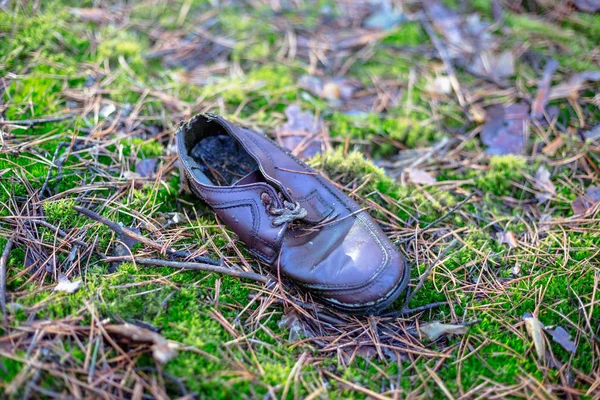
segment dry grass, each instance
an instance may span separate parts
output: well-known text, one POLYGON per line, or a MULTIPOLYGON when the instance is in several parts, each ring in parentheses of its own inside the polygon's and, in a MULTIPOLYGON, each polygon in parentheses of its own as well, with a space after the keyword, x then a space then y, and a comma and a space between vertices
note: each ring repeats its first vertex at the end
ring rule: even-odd
POLYGON ((279 2, 224 5, 221 10, 185 1, 175 8, 158 0, 131 5, 102 3, 72 14, 59 4, 27 5, 15 1, 4 11, 8 24, 0 25, 3 36, 16 33, 0 61, 9 71, 1 78, 0 208, 0 281, 1 324, 0 349, 0 389, 10 398, 192 398, 199 397, 346 398, 446 397, 451 398, 574 398, 599 396, 598 270, 600 247, 600 203, 589 190, 599 183, 600 143, 594 133, 600 121, 596 83, 568 87, 569 97, 552 99, 543 118, 518 118, 525 140, 518 156, 490 157, 482 140, 492 107, 544 97, 543 73, 530 58, 556 58, 560 64, 549 90, 577 73, 567 57, 581 57, 580 64, 598 66, 597 32, 585 29, 599 19, 570 10, 565 17, 555 17, 556 8, 526 10, 507 2, 503 19, 483 6, 460 11, 461 18, 474 10, 490 22, 481 38, 466 36, 489 46, 492 55, 509 48, 515 58, 515 73, 505 78, 470 68, 481 53, 453 55, 453 44, 430 10, 410 1, 403 6, 406 21, 386 31, 362 26, 373 10, 358 2, 333 2, 334 13, 302 3, 292 12, 279 12, 279 2), (330 151, 309 161, 369 211, 411 262, 414 271, 408 294, 384 315, 358 317, 332 312, 246 254, 244 246, 199 201, 182 190, 174 145, 175 124, 196 112, 211 110, 275 136, 286 119, 283 111, 292 103, 311 111, 327 130, 321 139, 330 151), (72 294, 52 291, 64 279, 83 284, 72 294), (316 75, 325 88, 307 87, 304 74, 316 75), (449 82, 449 90, 431 89, 440 76, 449 82), (563 327, 571 339, 552 340, 557 327, 563 327), (539 328, 528 331, 525 313, 531 313, 539 328), (552 188, 538 176, 540 166, 547 170, 552 188), (354 149, 374 160, 386 172, 353 153, 354 149), (150 172, 139 160, 157 161, 150 172), (565 41, 578 52, 569 56, 565 41))

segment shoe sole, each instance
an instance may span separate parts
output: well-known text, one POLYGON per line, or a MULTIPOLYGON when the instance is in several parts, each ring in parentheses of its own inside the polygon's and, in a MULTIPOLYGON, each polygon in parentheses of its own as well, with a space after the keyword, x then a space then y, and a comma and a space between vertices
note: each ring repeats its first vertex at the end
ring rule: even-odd
POLYGON ((405 259, 404 264, 404 269, 402 278, 397 286, 393 290, 389 292, 387 296, 380 300, 375 304, 362 307, 354 307, 352 306, 346 307, 341 304, 332 303, 323 299, 323 303, 331 308, 348 314, 377 315, 384 311, 392 305, 406 289, 410 281, 410 269, 405 259))

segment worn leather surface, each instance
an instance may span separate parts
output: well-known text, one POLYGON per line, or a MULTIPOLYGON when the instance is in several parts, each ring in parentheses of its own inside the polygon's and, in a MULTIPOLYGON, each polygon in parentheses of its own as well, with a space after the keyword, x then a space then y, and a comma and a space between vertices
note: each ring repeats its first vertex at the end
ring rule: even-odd
POLYGON ((291 155, 265 136, 243 127, 230 123, 214 114, 196 116, 180 126, 177 134, 179 155, 192 191, 210 205, 220 218, 248 247, 257 257, 281 271, 286 276, 332 306, 351 312, 374 312, 390 304, 406 287, 409 274, 404 258, 367 213, 328 180, 291 155), (201 138, 217 130, 222 130, 236 139, 256 161, 260 169, 230 186, 216 186, 195 167, 196 161, 187 153, 201 138), (283 207, 283 200, 299 203, 307 212, 302 220, 277 226, 272 225, 273 217, 268 211, 263 199, 264 192, 273 200, 275 207, 283 207))

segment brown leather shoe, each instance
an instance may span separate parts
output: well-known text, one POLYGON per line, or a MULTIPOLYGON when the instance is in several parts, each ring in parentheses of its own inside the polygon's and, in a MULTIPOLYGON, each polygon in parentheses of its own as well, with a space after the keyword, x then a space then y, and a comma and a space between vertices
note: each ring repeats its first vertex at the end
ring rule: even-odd
POLYGON ((333 184, 263 135, 229 122, 214 114, 196 115, 181 125, 177 132, 178 150, 184 172, 191 190, 212 207, 221 220, 247 245, 249 250, 261 260, 280 270, 285 275, 332 307, 351 313, 375 313, 389 306, 407 286, 410 274, 404 258, 368 214, 333 184))

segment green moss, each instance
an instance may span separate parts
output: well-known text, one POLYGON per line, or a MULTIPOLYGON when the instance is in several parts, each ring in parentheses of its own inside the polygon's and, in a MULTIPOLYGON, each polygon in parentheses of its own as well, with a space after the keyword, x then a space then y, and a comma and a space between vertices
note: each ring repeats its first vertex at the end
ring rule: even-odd
POLYGON ((432 141, 441 138, 442 134, 429 124, 423 123, 421 121, 422 116, 418 114, 412 114, 408 117, 404 116, 393 117, 393 116, 382 117, 374 114, 370 114, 359 116, 351 116, 339 113, 334 113, 331 117, 331 124, 330 131, 332 136, 349 137, 353 139, 370 140, 375 136, 383 140, 384 144, 378 145, 375 149, 375 155, 385 156, 395 151, 394 147, 384 142, 391 139, 402 143, 409 147, 417 147, 429 145, 432 141))
POLYGON ((398 28, 391 32, 383 41, 383 43, 399 46, 420 46, 429 41, 428 37, 421 24, 415 21, 416 22, 409 22, 401 24, 398 28))
POLYGON ((98 58, 103 59, 117 60, 121 56, 126 59, 140 57, 143 48, 140 37, 134 35, 128 31, 113 29, 108 29, 103 33, 110 38, 108 38, 102 41, 98 47, 98 58))
MULTIPOLYGON (((600 236, 583 221, 576 229, 541 231, 529 178, 546 158, 492 157, 477 154, 481 146, 477 138, 462 138, 463 160, 449 165, 433 157, 426 166, 434 169, 439 185, 423 186, 394 181, 364 155, 385 159, 404 147, 425 147, 442 138, 445 131, 460 127, 471 129, 454 99, 433 104, 424 91, 428 75, 440 70, 438 63, 397 50, 396 46, 432 47, 419 22, 412 21, 398 26, 372 45, 372 58, 352 63, 348 76, 358 78, 365 88, 373 88, 373 79, 407 83, 411 68, 418 73, 410 96, 402 85, 398 107, 390 104, 384 113, 348 116, 320 99, 310 99, 297 90, 297 77, 307 72, 302 56, 285 65, 275 58, 284 40, 276 27, 262 22, 274 18, 309 30, 347 12, 335 2, 307 2, 277 13, 268 5, 220 5, 209 32, 236 41, 231 58, 244 72, 234 77, 222 77, 201 88, 178 80, 177 71, 165 70, 160 62, 142 58, 153 42, 146 29, 148 25, 160 30, 193 30, 195 21, 215 9, 210 1, 194 0, 183 25, 178 14, 187 0, 146 5, 132 4, 132 29, 123 30, 114 25, 83 22, 68 12, 69 1, 42 2, 41 13, 34 13, 30 5, 13 15, 11 10, 0 23, 0 67, 15 74, 3 96, 6 118, 16 120, 64 112, 69 100, 66 89, 83 89, 90 62, 112 70, 101 97, 140 106, 138 115, 166 131, 170 106, 148 95, 140 102, 144 87, 150 87, 191 103, 194 109, 213 103, 229 114, 269 132, 291 102, 307 102, 323 116, 333 139, 351 138, 348 154, 333 140, 336 150, 309 161, 336 181, 382 207, 369 210, 392 235, 404 235, 440 218, 469 193, 479 194, 457 212, 424 232, 418 242, 400 243, 409 260, 414 284, 428 266, 428 260, 444 248, 450 233, 460 236, 461 243, 444 257, 410 303, 411 308, 450 299, 452 304, 434 308, 418 316, 419 323, 435 320, 453 322, 479 320, 467 333, 470 355, 460 354, 462 337, 451 337, 426 346, 449 354, 448 359, 418 357, 394 362, 359 355, 351 362, 320 351, 308 342, 291 347, 285 339, 290 332, 277 325, 285 310, 253 303, 241 319, 237 316, 255 290, 248 282, 198 271, 177 271, 124 263, 117 267, 101 262, 95 254, 81 269, 84 284, 75 294, 53 293, 53 279, 27 283, 25 246, 17 245, 8 258, 10 309, 18 324, 33 320, 81 317, 83 326, 91 321, 83 301, 96 308, 97 316, 115 321, 142 322, 156 327, 162 335, 203 352, 184 351, 162 368, 203 398, 283 397, 282 388, 302 353, 311 355, 292 378, 288 399, 307 397, 325 382, 324 398, 365 398, 361 394, 322 374, 324 369, 379 393, 393 386, 404 392, 438 398, 446 394, 428 377, 433 370, 455 397, 470 391, 479 394, 495 382, 518 385, 534 378, 549 388, 561 382, 557 370, 538 369, 529 337, 521 323, 522 314, 537 309, 543 324, 563 326, 578 342, 577 354, 569 355, 554 342, 549 343, 556 359, 583 374, 593 373, 595 350, 587 330, 572 327, 581 321, 580 301, 590 305, 596 281, 593 259, 600 244, 600 236), (496 242, 497 231, 513 231, 520 242, 516 249, 496 242), (219 321, 219 314, 232 324, 237 333, 233 336, 219 321), (521 202, 521 207, 505 201, 508 196, 521 202), (513 272, 517 262, 521 273, 513 272)), ((98 205, 105 198, 117 199, 101 212, 115 222, 144 227, 144 219, 158 218, 157 212, 185 212, 193 221, 171 228, 178 248, 205 248, 208 256, 237 261, 238 250, 254 268, 257 264, 240 243, 235 251, 210 210, 194 196, 180 193, 177 168, 170 168, 157 185, 99 188, 87 194, 98 205)), ((525 46, 557 58, 561 64, 554 83, 577 70, 594 68, 593 51, 600 36, 596 28, 599 16, 576 13, 554 23, 507 12, 509 31, 501 46, 525 46)), ((37 135, 44 143, 19 154, 0 154, 0 216, 12 215, 13 199, 20 201, 41 187, 49 171, 49 160, 59 142, 70 142, 80 127, 89 128, 90 116, 11 132, 24 142, 37 135)), ((50 172, 49 188, 55 193, 110 180, 93 171, 122 162, 134 169, 138 159, 162 157, 170 137, 161 135, 160 139, 124 136, 93 156, 73 149, 83 160, 72 157, 65 161, 58 183, 56 167, 50 172)), ((73 212, 74 197, 40 202, 48 221, 66 230, 88 225, 86 240, 111 255, 115 232, 73 212)), ((553 167, 557 194, 544 211, 557 219, 572 215, 571 201, 595 181, 561 166, 553 167)), ((87 355, 66 339, 44 350, 48 360, 62 360, 81 370, 87 355)), ((593 168, 597 158, 592 146, 568 134, 553 160, 567 160, 581 153, 593 168)), ((23 369, 22 363, 3 358, 0 367, 0 390, 23 369)), ((516 79, 533 91, 538 80, 535 71, 518 61, 516 79)), ((41 371, 39 385, 62 394, 69 391, 62 382, 41 371)), ((558 100, 553 103, 561 108, 560 122, 578 128, 577 114, 558 100)), ((600 118, 592 101, 584 100, 581 105, 589 126, 596 126, 600 118)), ((478 96, 479 81, 459 70, 456 75, 462 86, 478 96)), ((182 395, 176 383, 148 372, 151 379, 163 380, 171 397, 182 395)), ((490 17, 490 3, 475 0, 471 8, 490 17)), ((55 257, 61 267, 68 267, 68 248, 61 247, 55 257)), ((40 226, 38 232, 46 243, 54 243, 56 234, 40 226)), ((174 237, 143 230, 143 234, 163 243, 174 237)), ((148 353, 136 359, 137 366, 155 367, 148 353)), ((594 307, 589 322, 600 320, 600 307, 594 307)), ((581 94, 582 99, 593 99, 594 88, 581 94)), ((318 65, 327 75, 338 67, 318 65)), ((143 252, 143 245, 135 245, 132 252, 143 252)), ((578 380, 575 389, 589 389, 578 380)), ((96 7, 90 0, 81 6, 96 7)), ((0 237, 0 250, 7 241, 0 237)), ((78 339, 87 345, 85 334, 78 339)))
POLYGON ((511 155, 505 155, 501 156, 495 156, 491 157, 488 171, 477 179, 476 186, 485 192, 490 192, 500 196, 509 193, 513 186, 512 182, 515 181, 517 182, 523 180, 523 174, 526 169, 526 160, 522 157, 511 155))
POLYGON ((59 223, 64 226, 68 226, 72 224, 78 216, 77 212, 73 208, 76 202, 72 199, 61 199, 53 201, 47 201, 43 203, 44 212, 47 218, 48 222, 55 224, 59 223))
POLYGON ((386 192, 392 187, 393 183, 391 179, 385 175, 384 170, 376 166, 370 161, 364 158, 364 156, 358 152, 351 152, 345 155, 342 149, 338 149, 337 151, 316 156, 311 161, 312 165, 322 170, 332 179, 342 184, 347 184, 358 179, 363 183, 365 179, 369 179, 369 183, 363 186, 362 190, 366 193, 375 190, 386 192))

